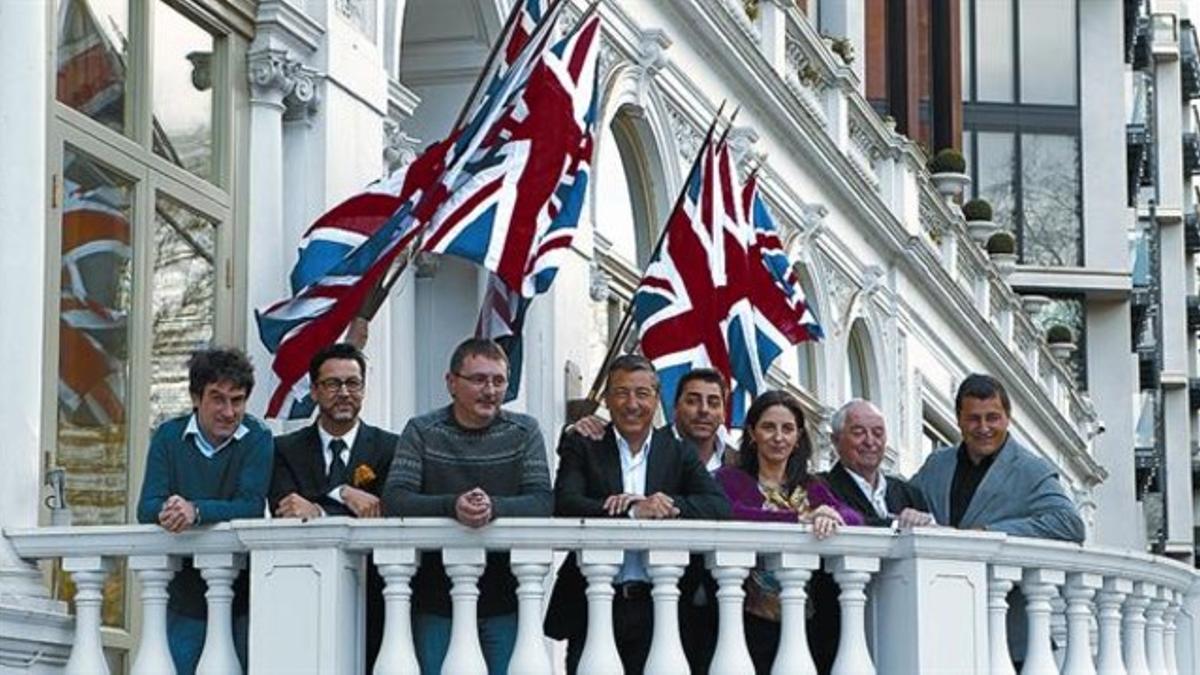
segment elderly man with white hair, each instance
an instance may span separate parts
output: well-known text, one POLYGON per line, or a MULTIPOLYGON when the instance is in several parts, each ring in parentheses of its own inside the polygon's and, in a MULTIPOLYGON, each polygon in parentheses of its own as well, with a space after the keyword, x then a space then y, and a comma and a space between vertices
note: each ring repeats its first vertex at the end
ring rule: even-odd
POLYGON ((825 476, 825 480, 837 496, 864 515, 866 525, 910 527, 933 525, 934 520, 925 497, 919 489, 895 476, 885 476, 880 469, 887 443, 886 423, 880 410, 871 402, 860 399, 853 399, 841 407, 832 417, 832 437, 839 459, 825 476))

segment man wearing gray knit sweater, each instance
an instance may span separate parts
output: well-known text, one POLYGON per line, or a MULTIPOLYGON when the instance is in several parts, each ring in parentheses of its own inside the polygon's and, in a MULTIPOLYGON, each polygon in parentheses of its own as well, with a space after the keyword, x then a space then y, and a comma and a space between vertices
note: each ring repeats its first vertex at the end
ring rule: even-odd
MULTIPOLYGON (((500 409, 508 386, 508 361, 502 349, 492 340, 471 338, 458 345, 452 356, 446 382, 452 404, 410 420, 400 436, 382 497, 386 516, 437 516, 454 518, 467 527, 480 528, 496 517, 539 517, 552 515, 553 501, 543 438, 533 417, 500 409)), ((478 633, 490 675, 505 674, 515 643, 517 624, 516 581, 509 568, 508 553, 489 553, 485 570, 479 582, 478 633)), ((440 673, 449 644, 451 624, 450 584, 438 552, 426 552, 412 584, 414 591, 414 642, 423 675, 440 673)))

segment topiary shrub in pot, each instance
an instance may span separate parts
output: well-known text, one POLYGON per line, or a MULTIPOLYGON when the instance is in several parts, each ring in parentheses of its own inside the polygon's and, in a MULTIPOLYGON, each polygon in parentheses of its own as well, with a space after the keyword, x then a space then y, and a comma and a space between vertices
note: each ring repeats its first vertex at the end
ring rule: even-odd
POLYGON ((1054 324, 1049 327, 1046 333, 1046 342, 1053 356, 1061 361, 1067 359, 1076 350, 1075 337, 1073 332, 1068 326, 1061 324, 1054 324))
POLYGON ((998 229, 997 225, 992 221, 993 211, 989 202, 983 199, 973 199, 962 205, 962 212, 966 220, 968 233, 975 242, 982 247, 998 229))
POLYGON ((1001 230, 991 235, 986 244, 986 249, 992 262, 996 267, 1002 278, 1007 279, 1015 269, 1017 260, 1015 239, 1011 233, 1001 230))
POLYGON ((965 161, 961 153, 952 148, 943 148, 936 153, 927 166, 934 184, 939 193, 948 199, 960 197, 965 187, 971 183, 970 177, 965 174, 966 166, 965 161))

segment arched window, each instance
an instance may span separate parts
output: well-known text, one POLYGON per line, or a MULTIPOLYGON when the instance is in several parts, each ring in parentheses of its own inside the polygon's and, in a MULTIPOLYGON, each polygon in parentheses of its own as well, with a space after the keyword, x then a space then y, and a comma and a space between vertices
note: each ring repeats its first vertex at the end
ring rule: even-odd
POLYGON ((652 233, 656 233, 660 226, 652 184, 646 165, 647 150, 641 139, 637 120, 628 112, 622 109, 603 130, 597 158, 597 179, 595 209, 596 232, 611 245, 611 250, 640 271, 648 260, 653 246, 652 233))
POLYGON ((875 400, 875 387, 871 380, 870 355, 870 343, 864 322, 860 319, 853 324, 848 341, 845 378, 848 390, 849 398, 859 398, 867 400, 875 400))

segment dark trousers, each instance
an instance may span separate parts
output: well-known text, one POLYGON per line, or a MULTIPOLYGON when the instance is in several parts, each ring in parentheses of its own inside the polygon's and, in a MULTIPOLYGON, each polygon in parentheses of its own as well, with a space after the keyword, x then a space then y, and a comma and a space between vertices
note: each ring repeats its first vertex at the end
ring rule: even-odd
POLYGON ((706 596, 704 604, 696 605, 688 598, 680 598, 680 628, 682 644, 692 675, 707 675, 715 650, 718 634, 718 610, 715 598, 706 596))
MULTIPOLYGON (((625 675, 642 675, 650 649, 653 631, 653 606, 647 590, 644 596, 625 598, 619 594, 614 598, 613 609, 614 637, 625 675)), ((568 638, 567 653, 567 675, 575 675, 583 651, 586 635, 579 635, 568 638)))

